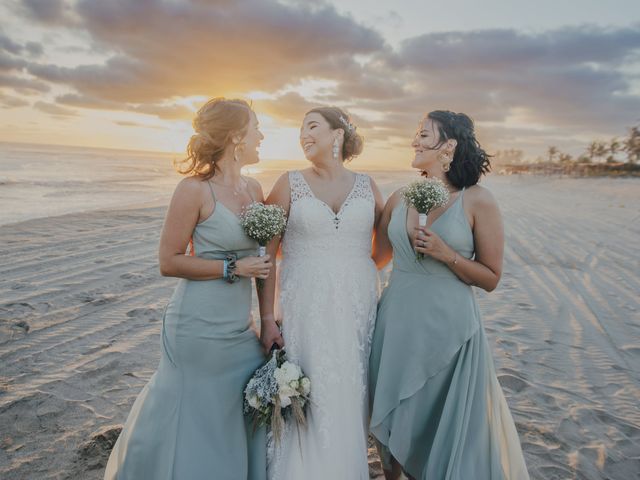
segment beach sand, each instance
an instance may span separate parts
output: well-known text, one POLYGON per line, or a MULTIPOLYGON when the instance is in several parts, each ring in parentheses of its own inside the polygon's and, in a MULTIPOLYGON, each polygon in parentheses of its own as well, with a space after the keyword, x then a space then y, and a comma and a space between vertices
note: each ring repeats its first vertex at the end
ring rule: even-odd
MULTIPOLYGON (((492 293, 477 292, 500 380, 515 419, 532 479, 594 479, 633 480, 640 471, 640 244, 640 182, 632 179, 566 179, 528 176, 489 177, 485 183, 495 193, 504 214, 506 233, 505 267, 501 285, 492 293)), ((79 213, 33 220, 0 227, 0 471, 2 479, 100 479, 110 448, 137 394, 157 366, 162 312, 177 280, 158 275, 157 247, 165 206, 79 213)), ((375 175, 386 194, 412 177, 375 175)), ((372 471, 380 473, 372 454, 372 471)))

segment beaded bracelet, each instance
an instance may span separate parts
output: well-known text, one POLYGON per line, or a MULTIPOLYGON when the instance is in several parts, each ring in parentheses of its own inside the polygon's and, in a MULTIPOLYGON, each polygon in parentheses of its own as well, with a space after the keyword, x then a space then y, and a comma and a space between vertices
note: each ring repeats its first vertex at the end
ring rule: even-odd
POLYGON ((238 278, 235 272, 236 268, 236 256, 229 254, 226 258, 227 266, 225 278, 226 281, 231 284, 235 282, 238 278))

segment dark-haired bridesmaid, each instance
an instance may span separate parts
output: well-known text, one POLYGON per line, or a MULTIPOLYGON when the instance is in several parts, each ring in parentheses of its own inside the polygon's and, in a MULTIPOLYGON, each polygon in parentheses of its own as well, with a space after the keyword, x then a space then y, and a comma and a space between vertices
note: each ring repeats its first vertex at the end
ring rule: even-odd
POLYGON ((393 257, 393 272, 380 301, 370 360, 370 390, 372 397, 371 430, 378 441, 387 479, 397 478, 402 470, 410 479, 437 480, 528 480, 528 475, 516 429, 497 378, 472 286, 491 291, 495 289, 501 277, 504 239, 500 210, 492 194, 477 182, 490 168, 488 156, 476 140, 473 122, 468 116, 447 111, 433 111, 422 120, 412 145, 416 155, 411 165, 427 176, 441 179, 450 191, 450 203, 431 212, 426 227, 418 227, 418 213, 402 201, 400 189, 392 195, 385 206, 375 237, 374 258, 380 268, 393 257), (416 261, 416 252, 424 254, 423 260, 416 261))

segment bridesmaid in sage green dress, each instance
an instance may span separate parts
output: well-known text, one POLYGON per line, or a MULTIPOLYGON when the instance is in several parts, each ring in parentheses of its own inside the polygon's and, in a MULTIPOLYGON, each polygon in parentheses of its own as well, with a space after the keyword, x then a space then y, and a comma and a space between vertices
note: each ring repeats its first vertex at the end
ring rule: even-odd
POLYGON ((473 123, 467 115, 435 110, 424 118, 412 144, 416 155, 411 165, 427 176, 440 178, 451 192, 449 203, 429 213, 427 226, 419 228, 417 211, 406 206, 399 191, 391 196, 382 214, 374 246, 374 258, 380 268, 393 257, 393 268, 389 282, 381 297, 370 359, 371 431, 377 440, 387 479, 397 479, 402 471, 413 480, 525 480, 529 478, 514 423, 497 379, 472 285, 488 291, 495 289, 501 276, 503 248, 503 228, 498 206, 489 191, 476 184, 489 167, 489 159, 475 138, 473 123), (424 254, 423 260, 416 260, 416 252, 424 254))
MULTIPOLYGON (((159 255, 160 270, 163 275, 181 278, 166 309, 161 335, 161 359, 157 370, 137 398, 108 461, 104 478, 122 480, 192 480, 209 478, 265 480, 266 476, 265 432, 261 429, 253 432, 243 416, 243 389, 249 378, 265 359, 263 345, 252 328, 250 317, 251 297, 251 277, 266 278, 272 265, 268 257, 257 257, 257 244, 245 235, 237 216, 243 206, 256 199, 262 201, 262 191, 258 182, 241 177, 240 167, 258 161, 257 148, 263 137, 259 130, 255 114, 246 102, 239 100, 213 99, 200 109, 193 123, 196 132, 188 146, 188 156, 180 171, 189 175, 177 187, 168 210, 160 242, 159 255)), ((261 328, 264 345, 282 344, 277 327, 266 322, 261 328)))

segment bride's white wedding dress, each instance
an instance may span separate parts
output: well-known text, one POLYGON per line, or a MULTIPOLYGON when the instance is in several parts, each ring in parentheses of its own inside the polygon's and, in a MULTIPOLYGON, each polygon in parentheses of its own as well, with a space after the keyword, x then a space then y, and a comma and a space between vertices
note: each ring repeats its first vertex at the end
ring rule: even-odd
POLYGON ((367 456, 368 416, 367 371, 371 339, 375 320, 377 297, 377 270, 371 258, 371 238, 375 214, 375 203, 369 179, 366 175, 357 174, 353 187, 337 214, 327 204, 316 198, 300 172, 290 172, 291 203, 287 227, 282 246, 283 258, 279 270, 279 310, 287 354, 290 360, 299 364, 311 381, 311 403, 307 411, 308 427, 297 429, 294 422, 289 422, 279 446, 271 444, 269 451, 269 479, 274 480, 369 479, 367 456))

